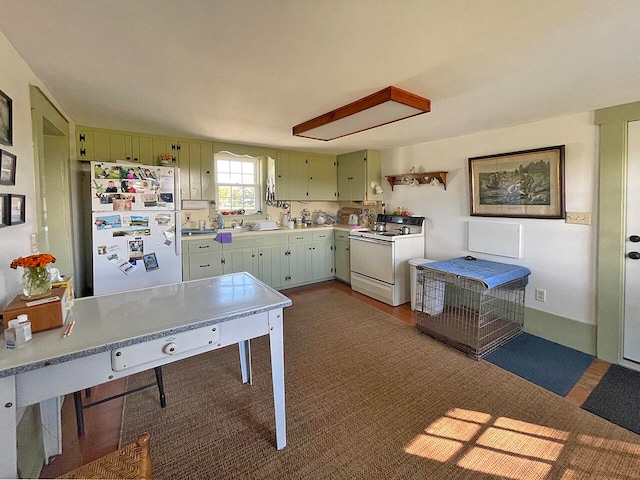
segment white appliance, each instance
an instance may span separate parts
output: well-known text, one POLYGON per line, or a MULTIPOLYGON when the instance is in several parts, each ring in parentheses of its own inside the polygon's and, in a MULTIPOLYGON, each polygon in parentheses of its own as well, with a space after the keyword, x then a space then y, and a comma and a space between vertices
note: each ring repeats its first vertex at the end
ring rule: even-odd
POLYGON ((391 215, 378 214, 375 225, 384 224, 385 231, 359 230, 353 230, 350 235, 351 286, 353 290, 393 306, 397 306, 410 301, 410 271, 409 260, 423 256, 425 247, 424 222, 424 217, 391 215))
POLYGON ((116 163, 91 162, 93 290, 94 295, 114 293, 155 286, 181 282, 182 278, 180 214, 180 201, 179 172, 177 168, 152 166, 120 162, 116 163))

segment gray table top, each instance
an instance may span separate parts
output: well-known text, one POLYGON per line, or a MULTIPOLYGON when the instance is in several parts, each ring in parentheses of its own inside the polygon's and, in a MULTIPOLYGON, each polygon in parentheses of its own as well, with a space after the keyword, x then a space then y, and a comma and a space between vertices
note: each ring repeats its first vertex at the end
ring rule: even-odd
POLYGON ((154 287, 107 295, 76 299, 67 317, 67 322, 75 321, 73 332, 69 337, 63 339, 64 327, 37 333, 23 346, 13 349, 7 349, 3 340, 0 346, 0 377, 12 375, 145 341, 181 332, 291 305, 290 299, 247 273, 243 272, 164 286, 154 287))

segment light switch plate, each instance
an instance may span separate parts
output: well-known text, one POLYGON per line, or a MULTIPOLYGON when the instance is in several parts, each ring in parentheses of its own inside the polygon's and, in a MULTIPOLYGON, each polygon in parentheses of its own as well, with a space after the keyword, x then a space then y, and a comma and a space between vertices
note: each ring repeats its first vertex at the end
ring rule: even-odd
POLYGON ((33 254, 38 253, 39 250, 39 246, 37 240, 37 234, 33 232, 30 236, 31 253, 33 254))
POLYGON ((591 212, 566 212, 566 216, 565 221, 568 224, 574 224, 591 225, 591 212))

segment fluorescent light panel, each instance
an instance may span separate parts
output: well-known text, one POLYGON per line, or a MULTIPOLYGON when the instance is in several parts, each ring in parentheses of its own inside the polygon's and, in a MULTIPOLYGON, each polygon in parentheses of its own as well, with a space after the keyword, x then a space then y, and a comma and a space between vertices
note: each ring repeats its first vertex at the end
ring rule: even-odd
POLYGON ((425 113, 430 112, 430 100, 418 96, 395 87, 387 87, 387 88, 347 105, 300 124, 293 127, 293 135, 308 138, 327 141, 380 126, 425 113))

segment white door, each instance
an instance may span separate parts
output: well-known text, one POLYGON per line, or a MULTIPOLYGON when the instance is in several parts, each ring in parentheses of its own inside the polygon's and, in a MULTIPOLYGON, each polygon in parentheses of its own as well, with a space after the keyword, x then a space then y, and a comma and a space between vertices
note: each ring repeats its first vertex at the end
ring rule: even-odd
POLYGON ((628 123, 628 159, 626 221, 625 294, 625 307, 623 355, 625 359, 640 363, 640 121, 628 123))

